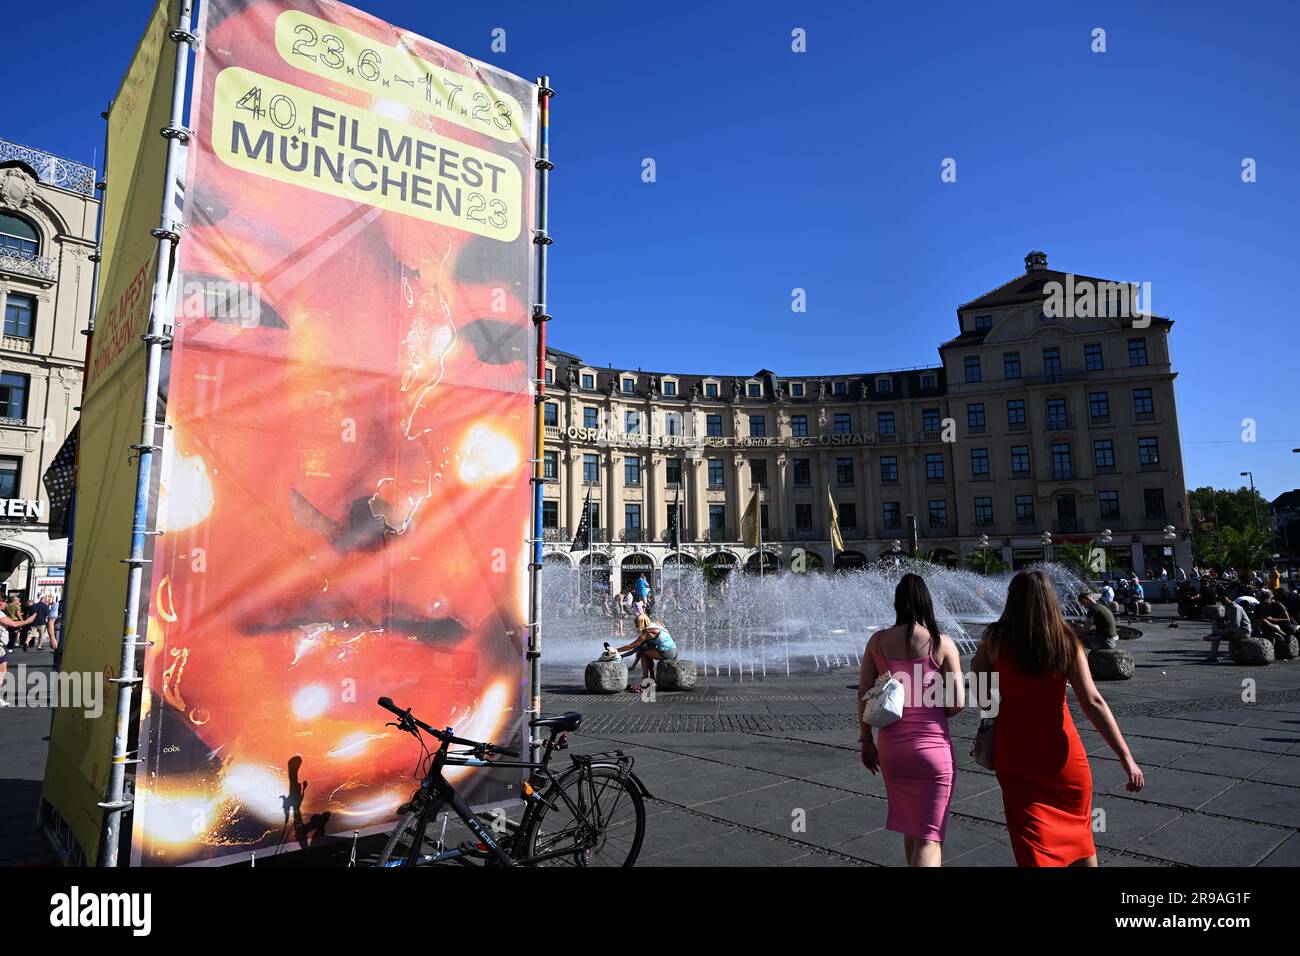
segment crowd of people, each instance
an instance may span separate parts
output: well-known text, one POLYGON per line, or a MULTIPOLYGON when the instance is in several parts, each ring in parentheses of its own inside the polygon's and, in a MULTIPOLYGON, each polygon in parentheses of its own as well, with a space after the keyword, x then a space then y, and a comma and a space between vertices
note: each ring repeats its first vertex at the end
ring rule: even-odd
MULTIPOLYGON (((0 612, 0 626, 3 630, 3 637, 0 641, 0 681, 4 680, 8 670, 8 658, 11 651, 20 648, 25 651, 41 650, 44 641, 48 639, 51 649, 57 651, 58 647, 59 598, 51 592, 42 592, 25 606, 18 593, 12 592, 5 596, 4 604, 0 612)), ((0 695, 0 706, 9 706, 9 702, 0 695)))

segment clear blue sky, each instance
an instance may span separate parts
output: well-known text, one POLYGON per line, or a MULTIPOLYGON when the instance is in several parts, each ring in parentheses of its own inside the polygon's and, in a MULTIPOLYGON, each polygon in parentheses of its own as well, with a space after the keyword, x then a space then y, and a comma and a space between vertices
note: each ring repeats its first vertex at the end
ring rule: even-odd
MULTIPOLYGON (((1020 273, 1027 250, 1044 249, 1056 269, 1152 283, 1155 310, 1174 318, 1173 344, 1188 486, 1239 486, 1247 469, 1268 498, 1300 484, 1296 310, 1300 60, 1300 3, 969 3, 645 2, 364 0, 360 5, 383 18, 530 78, 548 72, 557 91, 553 112, 552 343, 597 363, 685 371, 810 373, 862 371, 935 362, 937 343, 956 333, 955 306, 1020 273), (793 287, 807 289, 808 313, 796 317, 788 305, 793 287), (1258 160, 1258 183, 1241 183, 1242 158, 1258 160), (940 183, 940 162, 957 159, 958 182, 940 183), (790 52, 794 27, 807 30, 808 53, 790 52), (1240 441, 1242 418, 1257 420, 1257 443, 1240 441), (507 53, 491 53, 491 30, 507 30, 507 53), (1106 29, 1107 53, 1089 50, 1094 27, 1106 29), (657 183, 640 181, 645 157, 657 161, 657 183)), ((116 86, 151 5, 144 0, 69 2, 15 5, 6 12, 8 75, 28 79, 9 92, 0 135, 88 162, 101 137, 100 111, 116 86)))

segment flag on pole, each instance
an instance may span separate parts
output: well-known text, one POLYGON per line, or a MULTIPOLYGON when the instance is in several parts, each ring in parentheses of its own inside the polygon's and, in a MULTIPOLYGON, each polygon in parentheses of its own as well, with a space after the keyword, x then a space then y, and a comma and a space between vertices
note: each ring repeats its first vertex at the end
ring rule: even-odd
POLYGON ((755 548, 760 547, 760 510, 759 491, 755 487, 750 501, 743 514, 741 524, 741 540, 745 546, 755 548))
POLYGON ((669 527, 668 531, 669 543, 673 550, 679 551, 681 547, 681 541, 680 500, 681 490, 679 486, 676 492, 675 499, 669 520, 669 527))
POLYGON ((588 488, 579 524, 571 546, 571 552, 590 550, 591 541, 590 526, 590 509, 591 489, 588 488))
POLYGON ((843 552, 845 548, 839 525, 838 512, 828 484, 827 488, 830 522, 830 537, 832 545, 832 557, 836 550, 843 552))
POLYGON ((68 537, 70 527, 72 498, 75 482, 79 440, 79 421, 73 427, 44 475, 43 479, 50 505, 48 532, 51 539, 68 537))

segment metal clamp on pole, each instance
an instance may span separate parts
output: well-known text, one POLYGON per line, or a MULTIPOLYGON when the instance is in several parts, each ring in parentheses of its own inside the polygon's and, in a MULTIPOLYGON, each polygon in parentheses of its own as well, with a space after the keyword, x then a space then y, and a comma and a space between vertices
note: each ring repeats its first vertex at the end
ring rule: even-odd
POLYGON ((197 38, 196 34, 182 29, 177 28, 171 30, 168 35, 171 40, 179 43, 184 42, 192 46, 197 43, 197 38))
POLYGON ((179 233, 175 231, 161 227, 151 230, 151 236, 160 241, 167 241, 173 244, 179 243, 180 237, 179 233))
POLYGON ((160 130, 160 134, 167 139, 176 139, 182 143, 188 143, 192 135, 192 131, 184 127, 168 125, 160 130))

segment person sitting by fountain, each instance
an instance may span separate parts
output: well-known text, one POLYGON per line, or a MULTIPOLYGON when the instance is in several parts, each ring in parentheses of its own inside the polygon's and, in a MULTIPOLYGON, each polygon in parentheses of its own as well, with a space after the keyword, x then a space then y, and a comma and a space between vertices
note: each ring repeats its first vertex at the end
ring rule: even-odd
MULTIPOLYGON (((675 660, 677 655, 676 646, 669 631, 661 622, 653 621, 643 612, 636 617, 635 624, 638 633, 637 640, 616 649, 624 656, 635 656, 632 666, 641 665, 643 678, 653 679, 654 662, 661 660, 675 660)), ((636 692, 640 689, 630 686, 628 690, 636 692)))
POLYGON ((905 688, 902 718, 880 729, 878 747, 872 736, 872 726, 862 721, 866 701, 859 694, 860 760, 870 772, 882 772, 888 799, 887 829, 901 833, 908 866, 940 866, 954 778, 953 758, 948 718, 962 712, 965 702, 959 651, 953 641, 938 629, 928 588, 921 576, 908 572, 894 590, 895 625, 873 633, 863 652, 859 686, 864 694, 882 674, 891 673, 905 688), (942 692, 937 703, 930 700, 938 687, 942 692))
POLYGON ((1223 610, 1223 618, 1215 623, 1211 631, 1204 639, 1212 644, 1208 660, 1214 663, 1218 659, 1220 643, 1225 639, 1232 640, 1252 637, 1252 627, 1250 619, 1243 607, 1230 599, 1225 591, 1219 591, 1218 601, 1223 610))
POLYGON ((1086 615, 1084 621, 1076 625, 1076 629, 1086 648, 1090 650, 1115 648, 1118 644, 1118 634, 1117 627, 1112 611, 1098 600, 1099 595, 1086 592, 1079 594, 1078 599, 1086 615), (1096 633, 1090 636, 1094 628, 1096 633))
POLYGON ((1118 605, 1115 599, 1115 591, 1109 582, 1104 582, 1100 592, 1101 602, 1114 611, 1118 610, 1118 605))
POLYGON ((1294 625, 1284 605, 1277 600, 1273 591, 1265 589, 1260 592, 1260 602, 1255 609, 1252 624, 1259 636, 1272 640, 1291 635, 1294 625))

